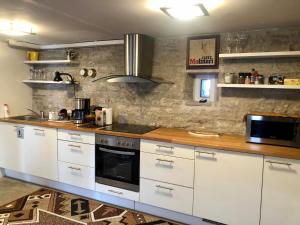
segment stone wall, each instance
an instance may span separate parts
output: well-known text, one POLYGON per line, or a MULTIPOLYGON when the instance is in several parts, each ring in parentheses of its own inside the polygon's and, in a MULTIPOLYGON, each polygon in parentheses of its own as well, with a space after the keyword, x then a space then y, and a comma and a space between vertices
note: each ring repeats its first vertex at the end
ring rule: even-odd
MULTIPOLYGON (((74 107, 74 90, 76 97, 91 98, 92 104, 106 106, 109 99, 114 111, 114 121, 141 124, 169 127, 176 127, 192 129, 202 129, 220 132, 241 134, 245 131, 245 126, 242 120, 245 113, 252 111, 265 111, 296 114, 300 115, 300 91, 294 90, 218 89, 218 98, 215 103, 206 105, 192 104, 193 75, 186 75, 185 63, 186 57, 186 37, 170 37, 168 38, 157 38, 155 42, 153 69, 153 76, 173 81, 174 85, 164 84, 156 86, 149 84, 112 84, 100 81, 92 83, 90 78, 80 78, 79 73, 79 68, 95 68, 98 73, 97 77, 123 73, 124 67, 123 56, 123 46, 110 46, 78 49, 80 65, 72 66, 54 66, 42 67, 49 73, 57 70, 70 73, 75 76, 76 80, 80 81, 80 85, 75 90, 71 87, 47 86, 37 85, 33 86, 33 108, 37 110, 50 111, 74 107)), ((237 51, 244 52, 269 51, 300 50, 300 29, 286 29, 284 30, 268 30, 221 34, 221 52, 236 51, 235 45, 238 43, 237 51), (232 41, 237 36, 241 37, 242 33, 246 38, 239 42, 232 41)), ((247 72, 254 68, 258 70, 260 74, 267 75, 279 73, 289 77, 300 78, 300 63, 299 58, 282 58, 278 59, 242 60, 228 60, 220 62, 220 71, 219 80, 223 81, 223 72, 247 72)), ((65 50, 50 50, 42 52, 41 57, 45 59, 65 58, 65 50)))

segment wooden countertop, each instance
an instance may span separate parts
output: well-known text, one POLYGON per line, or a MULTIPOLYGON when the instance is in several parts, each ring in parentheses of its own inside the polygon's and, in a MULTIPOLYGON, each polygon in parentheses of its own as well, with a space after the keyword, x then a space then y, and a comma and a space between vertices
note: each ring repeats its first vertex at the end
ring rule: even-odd
POLYGON ((93 133, 110 135, 145 139, 172 143, 177 144, 189 145, 199 147, 213 148, 218 149, 238 152, 245 153, 257 154, 261 155, 279 157, 285 158, 296 159, 300 160, 300 148, 285 147, 270 145, 247 143, 244 138, 244 136, 234 135, 229 135, 223 134, 219 137, 199 137, 189 134, 187 130, 182 129, 168 128, 159 128, 143 135, 126 133, 109 131, 105 131, 98 128, 86 128, 78 127, 72 123, 51 122, 47 121, 43 122, 29 121, 6 119, 0 119, 0 122, 4 122, 21 124, 53 128, 77 131, 84 132, 89 132, 93 133))
POLYGON ((125 133, 121 132, 117 132, 101 130, 101 128, 89 128, 79 127, 71 122, 62 122, 42 121, 35 121, 19 120, 11 119, 7 118, 9 119, 0 119, 0 122, 4 122, 20 124, 36 126, 51 128, 54 128, 68 130, 83 132, 95 133, 100 134, 110 135, 126 137, 133 138, 141 138, 141 135, 137 134, 125 133))
POLYGON ((244 136, 236 135, 229 135, 223 134, 219 137, 197 137, 189 134, 187 130, 182 129, 164 128, 160 128, 146 134, 142 135, 142 138, 145 139, 168 142, 177 144, 190 145, 198 147, 203 147, 219 149, 232 151, 246 153, 256 154, 268 156, 280 157, 285 158, 296 159, 300 160, 300 148, 286 147, 270 145, 249 143, 246 142, 244 136))

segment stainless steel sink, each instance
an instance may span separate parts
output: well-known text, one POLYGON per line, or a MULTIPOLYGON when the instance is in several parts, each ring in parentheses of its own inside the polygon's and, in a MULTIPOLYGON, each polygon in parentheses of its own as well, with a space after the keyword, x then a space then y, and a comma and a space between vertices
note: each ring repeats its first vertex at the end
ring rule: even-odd
POLYGON ((35 116, 29 115, 23 115, 25 116, 20 116, 10 117, 10 119, 19 120, 32 121, 41 122, 46 121, 49 119, 47 118, 43 118, 35 116))

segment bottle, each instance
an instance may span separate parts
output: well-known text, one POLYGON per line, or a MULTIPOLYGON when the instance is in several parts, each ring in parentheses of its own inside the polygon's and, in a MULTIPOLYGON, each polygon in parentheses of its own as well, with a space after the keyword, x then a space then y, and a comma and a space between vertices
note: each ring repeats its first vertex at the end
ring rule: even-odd
POLYGON ((245 84, 250 84, 250 77, 248 76, 246 76, 245 80, 245 84))
POLYGON ((8 104, 4 104, 4 118, 8 118, 9 116, 9 111, 8 104))

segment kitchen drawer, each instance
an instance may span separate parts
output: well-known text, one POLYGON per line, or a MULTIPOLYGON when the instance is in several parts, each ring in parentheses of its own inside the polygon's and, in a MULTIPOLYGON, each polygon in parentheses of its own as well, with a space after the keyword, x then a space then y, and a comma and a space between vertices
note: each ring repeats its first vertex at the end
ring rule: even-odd
POLYGON ((97 183, 96 184, 96 191, 99 192, 106 194, 112 195, 118 197, 127 199, 135 201, 139 201, 139 192, 135 192, 118 188, 110 186, 97 183))
POLYGON ((192 146, 183 145, 179 145, 171 143, 162 142, 146 140, 141 140, 141 151, 145 152, 158 154, 172 156, 190 159, 194 159, 194 147, 192 146))
POLYGON ((76 142, 91 144, 95 144, 95 134, 93 133, 80 132, 76 131, 66 130, 58 130, 58 139, 61 140, 76 142))
POLYGON ((95 167, 95 145, 85 144, 81 143, 77 143, 59 140, 58 143, 58 159, 61 161, 82 165, 84 166, 95 167))
POLYGON ((90 167, 87 167, 69 163, 62 162, 58 161, 59 169, 59 180, 60 182, 91 190, 95 190, 95 169, 90 167))
POLYGON ((141 162, 140 175, 141 177, 159 181, 190 187, 193 187, 194 171, 194 160, 173 157, 149 153, 141 152, 141 162))
POLYGON ((179 212, 191 215, 192 214, 193 196, 193 189, 175 185, 150 180, 141 178, 140 181, 140 202, 156 206, 157 207, 163 208, 179 212))

